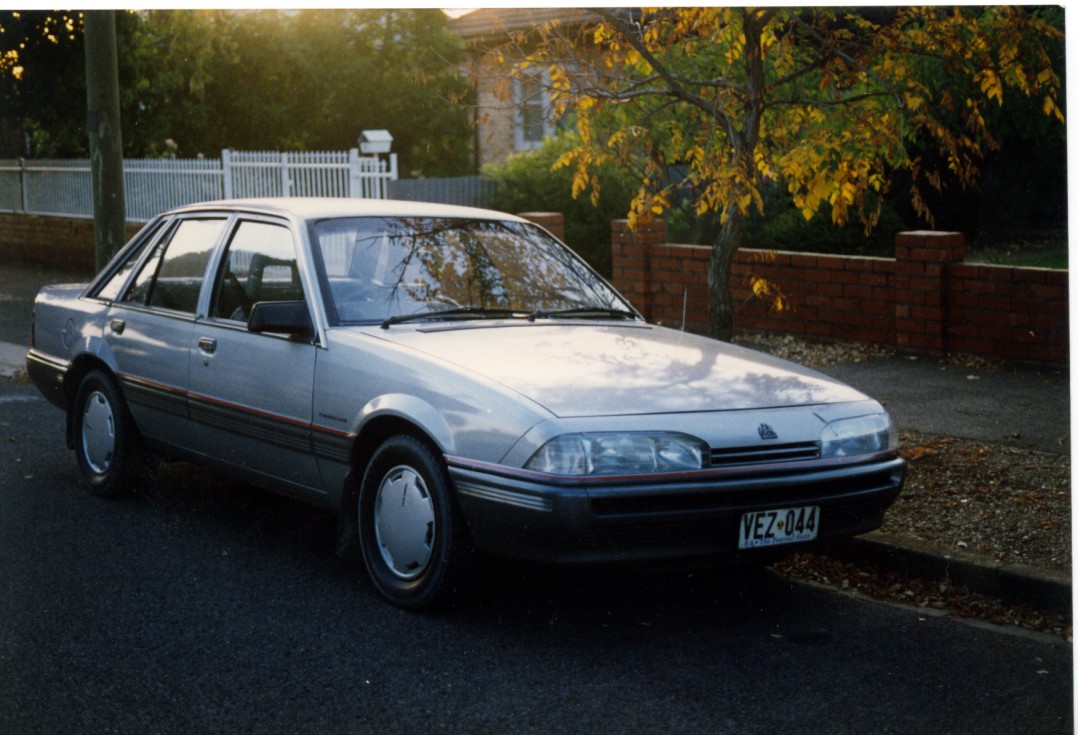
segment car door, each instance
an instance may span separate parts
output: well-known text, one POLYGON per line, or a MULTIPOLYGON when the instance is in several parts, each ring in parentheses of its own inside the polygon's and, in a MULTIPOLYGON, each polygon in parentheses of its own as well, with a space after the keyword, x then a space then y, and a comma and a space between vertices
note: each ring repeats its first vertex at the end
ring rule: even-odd
POLYGON ((250 217, 235 221, 212 282, 205 316, 198 318, 189 337, 190 383, 188 402, 191 420, 199 426, 195 448, 205 455, 225 463, 256 480, 284 491, 321 491, 316 463, 311 450, 310 425, 316 348, 310 339, 301 340, 281 334, 251 332, 246 328, 252 305, 261 302, 305 302, 296 237, 285 222, 250 217))
POLYGON ((110 304, 102 335, 116 362, 116 373, 128 406, 143 436, 150 440, 183 447, 190 430, 187 420, 188 359, 187 354, 201 289, 214 248, 228 221, 226 217, 193 216, 178 218, 163 231, 137 266, 137 272, 124 292, 110 304))

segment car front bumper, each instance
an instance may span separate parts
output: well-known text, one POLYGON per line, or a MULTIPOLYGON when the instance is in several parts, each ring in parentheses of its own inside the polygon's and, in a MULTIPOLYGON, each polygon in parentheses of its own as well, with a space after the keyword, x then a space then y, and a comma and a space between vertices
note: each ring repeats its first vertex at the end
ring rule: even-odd
POLYGON ((527 559, 557 562, 600 562, 700 558, 732 563, 766 561, 878 528, 901 489, 905 477, 906 461, 896 457, 847 466, 735 475, 702 473, 687 480, 608 482, 539 479, 509 468, 485 466, 449 457, 449 469, 468 528, 477 547, 489 552, 527 559), (738 548, 739 527, 744 513, 817 505, 820 511, 816 541, 742 550, 738 548))

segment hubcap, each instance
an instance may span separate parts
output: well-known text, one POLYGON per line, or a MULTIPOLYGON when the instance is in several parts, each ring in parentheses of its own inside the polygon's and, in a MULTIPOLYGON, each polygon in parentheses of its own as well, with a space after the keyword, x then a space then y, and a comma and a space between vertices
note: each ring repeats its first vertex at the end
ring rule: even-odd
POLYGON ((433 552, 435 529, 435 514, 432 500, 423 478, 408 466, 398 466, 389 471, 382 480, 375 499, 374 516, 375 535, 383 561, 394 574, 404 580, 410 580, 419 577, 428 566, 433 552))
POLYGON ((116 447, 116 434, 115 419, 111 405, 103 393, 94 391, 88 398, 84 406, 81 437, 83 454, 90 468, 97 474, 106 474, 111 465, 116 447))

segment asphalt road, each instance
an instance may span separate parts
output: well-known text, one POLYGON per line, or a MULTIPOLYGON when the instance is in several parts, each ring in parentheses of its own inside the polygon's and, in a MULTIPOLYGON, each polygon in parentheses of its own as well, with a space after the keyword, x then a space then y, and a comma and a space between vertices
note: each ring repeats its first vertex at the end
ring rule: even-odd
POLYGON ((1072 649, 1063 640, 988 628, 802 586, 765 573, 746 585, 714 572, 568 571, 512 564, 490 578, 485 591, 459 608, 439 614, 404 613, 381 602, 359 572, 333 555, 333 517, 322 511, 222 480, 185 464, 166 465, 149 491, 127 502, 98 500, 80 490, 74 456, 63 447, 62 415, 26 386, 0 383, 0 733, 517 733, 646 732, 681 733, 1063 733, 1072 731, 1072 649))
POLYGON ((986 369, 966 368, 928 356, 917 357, 896 355, 824 367, 824 372, 859 389, 883 403, 900 429, 914 429, 925 433, 998 443, 1014 447, 1066 454, 1071 448, 1070 373, 1067 365, 1043 366, 1008 363, 986 369))

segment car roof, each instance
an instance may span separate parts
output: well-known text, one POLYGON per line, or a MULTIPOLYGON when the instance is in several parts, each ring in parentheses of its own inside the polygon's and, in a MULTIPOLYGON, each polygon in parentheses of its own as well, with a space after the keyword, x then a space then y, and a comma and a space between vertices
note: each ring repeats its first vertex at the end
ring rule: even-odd
POLYGON ((174 213, 211 210, 228 210, 292 216, 301 219, 320 219, 344 217, 429 217, 524 221, 521 217, 486 209, 422 202, 397 200, 341 198, 268 197, 209 201, 192 204, 170 210, 174 213))

